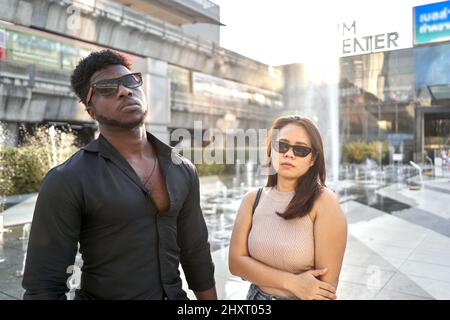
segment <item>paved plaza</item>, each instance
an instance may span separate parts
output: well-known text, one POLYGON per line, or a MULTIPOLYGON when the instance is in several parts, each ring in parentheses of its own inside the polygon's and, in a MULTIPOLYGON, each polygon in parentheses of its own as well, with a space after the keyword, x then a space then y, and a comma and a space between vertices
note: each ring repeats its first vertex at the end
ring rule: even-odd
MULTIPOLYGON (((450 205, 450 178, 446 177, 426 178, 420 190, 412 190, 404 183, 379 184, 365 181, 349 180, 340 181, 335 187, 339 194, 341 205, 347 217, 349 226, 348 242, 337 295, 339 299, 450 299, 450 205)), ((241 279, 230 274, 228 270, 228 249, 229 239, 241 193, 246 191, 242 186, 233 187, 232 182, 219 182, 218 178, 201 178, 202 205, 210 233, 212 253, 216 268, 216 285, 220 299, 245 299, 249 284, 241 279), (211 189, 217 196, 211 197, 211 189)), ((21 286, 23 262, 26 250, 29 227, 25 224, 31 221, 36 195, 32 195, 4 212, 4 224, 11 231, 3 234, 3 243, 0 247, 0 299, 20 299, 23 293, 21 286)), ((195 298, 192 292, 188 291, 189 297, 195 298)))

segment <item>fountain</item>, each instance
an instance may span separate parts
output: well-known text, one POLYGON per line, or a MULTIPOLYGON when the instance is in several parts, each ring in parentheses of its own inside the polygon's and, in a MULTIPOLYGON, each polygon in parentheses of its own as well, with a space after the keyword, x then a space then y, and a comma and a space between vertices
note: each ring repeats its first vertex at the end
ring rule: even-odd
POLYGON ((410 191, 411 190, 419 190, 422 188, 423 184, 422 168, 419 165, 412 161, 410 161, 409 164, 418 171, 419 177, 419 181, 418 183, 411 180, 413 179, 411 177, 408 181, 410 191))
POLYGON ((215 184, 216 184, 215 189, 216 192, 220 192, 218 191, 221 190, 222 184, 222 182, 218 180, 215 184))
POLYGON ((240 194, 243 195, 244 195, 245 191, 244 184, 245 186, 244 182, 241 182, 240 185, 240 194))
POLYGON ((238 182, 240 179, 240 159, 238 159, 236 160, 235 169, 235 177, 238 182))
POLYGON ((50 138, 51 147, 51 151, 52 167, 55 167, 57 163, 57 154, 56 143, 55 139, 56 133, 55 127, 53 125, 48 128, 48 134, 50 138))
MULTIPOLYGON (((33 157, 33 161, 37 161, 41 165, 44 172, 57 165, 66 159, 77 149, 74 145, 75 137, 71 132, 65 133, 58 130, 53 126, 48 128, 38 127, 32 136, 25 129, 24 144, 17 146, 9 132, 4 124, 0 123, 0 222, 0 263, 5 261, 4 254, 5 250, 4 243, 9 241, 7 232, 13 234, 15 228, 4 229, 4 214, 9 211, 4 211, 5 207, 20 205, 19 203, 25 199, 29 198, 30 194, 16 195, 11 192, 13 186, 13 182, 11 178, 11 173, 15 168, 5 167, 11 162, 5 161, 2 157, 4 148, 20 148, 22 147, 29 148, 35 153, 29 153, 33 157)), ((28 240, 31 226, 29 222, 22 226, 22 236, 18 238, 22 243, 22 249, 24 253, 22 264, 15 266, 16 270, 12 269, 12 274, 22 278, 24 270, 28 240)), ((28 215, 31 222, 32 213, 26 213, 28 214, 20 218, 21 224, 28 215)), ((18 171, 24 173, 24 179, 27 179, 27 171, 18 171)), ((15 213, 12 212, 10 217, 13 218, 15 213)))
MULTIPOLYGON (((2 235, 4 231, 3 210, 5 202, 5 197, 6 195, 1 192, 0 195, 0 235, 2 235)), ((4 147, 4 146, 6 142, 6 130, 3 123, 0 122, 0 148, 4 147)), ((3 166, 3 162, 1 158, 2 153, 0 151, 0 183, 4 184, 4 179, 3 174, 4 170, 3 166)), ((1 261, 2 260, 0 255, 0 263, 1 261)), ((1 242, 0 245, 2 244, 1 242)))
POLYGON ((21 268, 20 270, 16 270, 16 273, 15 273, 17 277, 23 277, 24 273, 25 266, 27 253, 28 242, 31 228, 31 225, 32 224, 28 223, 23 225, 22 230, 22 237, 18 238, 23 241, 22 242, 22 250, 24 251, 24 255, 22 263, 21 268))
POLYGON ((368 184, 375 184, 377 180, 377 165, 376 161, 369 158, 368 157, 365 161, 364 169, 365 173, 364 172, 365 178, 365 183, 368 184))
MULTIPOLYGON (((5 203, 6 198, 6 195, 1 192, 0 195, 0 263, 2 263, 6 260, 3 257, 3 253, 4 233, 9 230, 4 229, 4 222, 3 211, 5 203)), ((0 150, 6 144, 7 140, 7 132, 5 128, 3 123, 0 122, 0 150)), ((3 162, 1 158, 1 151, 0 154, 0 182, 5 187, 5 183, 3 174, 4 170, 3 166, 3 162)))
POLYGON ((226 203, 227 199, 227 193, 228 189, 225 185, 222 187, 222 191, 223 203, 226 203))
POLYGON ((331 34, 324 34, 322 40, 328 45, 327 49, 309 56, 305 61, 299 72, 298 76, 304 83, 297 94, 295 105, 289 106, 289 112, 299 114, 311 118, 316 124, 321 134, 324 147, 325 159, 327 170, 327 180, 332 183, 339 181, 340 144, 339 146, 339 98, 338 94, 339 84, 339 63, 337 43, 331 34))
POLYGON ((253 185, 254 173, 253 163, 249 160, 246 165, 246 175, 247 185, 250 189, 253 185))
POLYGON ((428 155, 425 155, 425 159, 428 164, 428 174, 432 176, 433 177, 435 177, 435 170, 434 166, 433 161, 428 155))
MULTIPOLYGON (((238 180, 236 176, 235 175, 232 179, 232 188, 234 192, 235 190, 237 189, 238 185, 238 180)), ((234 195, 234 194, 233 192, 233 197, 234 195)))
POLYGON ((18 238, 21 240, 22 240, 22 249, 25 251, 27 249, 27 245, 31 229, 31 224, 29 223, 27 223, 23 225, 22 230, 22 237, 18 238))
MULTIPOLYGON (((4 220, 3 213, 4 212, 0 211, 0 234, 2 234, 7 230, 4 227, 4 220)), ((1 201, 3 202, 5 200, 1 199, 3 200, 0 200, 1 201)), ((0 206, 3 206, 3 204, 0 204, 0 206)))
POLYGON ((3 249, 4 237, 4 233, 2 232, 0 232, 0 263, 3 263, 5 260, 5 258, 3 258, 3 249))
MULTIPOLYGON (((337 80, 336 78, 334 83, 328 85, 328 92, 330 107, 329 105, 330 111, 331 124, 330 122, 331 130, 331 178, 333 182, 337 182, 339 179, 339 168, 340 156, 339 133, 339 109, 337 80)), ((338 60, 336 59, 335 63, 338 64, 338 60)), ((337 78, 337 72, 336 75, 337 78)))
MULTIPOLYGON (((4 177, 4 171, 2 158, 2 152, 0 152, 0 182, 2 185, 2 189, 6 189, 0 192, 0 263, 3 263, 7 259, 3 258, 3 253, 4 233, 11 231, 4 228, 3 213, 4 205, 5 207, 6 195, 2 193, 8 191, 5 187, 7 184, 4 177)), ((3 123, 0 122, 0 151, 5 146, 9 139, 7 131, 3 123)))

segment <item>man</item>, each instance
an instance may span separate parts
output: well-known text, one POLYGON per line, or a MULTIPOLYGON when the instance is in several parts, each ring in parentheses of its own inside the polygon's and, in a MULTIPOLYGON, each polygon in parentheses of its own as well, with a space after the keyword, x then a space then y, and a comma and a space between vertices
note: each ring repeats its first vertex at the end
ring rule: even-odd
POLYGON ((181 262, 189 287, 199 299, 216 299, 213 262, 211 258, 207 229, 199 204, 199 180, 194 166, 186 159, 172 152, 171 148, 146 131, 144 123, 148 110, 142 87, 141 74, 131 73, 131 66, 125 57, 109 49, 91 54, 80 62, 74 71, 71 80, 73 89, 84 104, 90 116, 99 123, 100 136, 76 153, 63 164, 50 170, 42 183, 34 214, 28 248, 23 284, 25 290, 24 299, 65 299, 68 289, 66 284, 69 274, 65 272, 72 269, 79 241, 83 262, 80 290, 76 291, 75 299, 187 299, 178 270, 181 262))

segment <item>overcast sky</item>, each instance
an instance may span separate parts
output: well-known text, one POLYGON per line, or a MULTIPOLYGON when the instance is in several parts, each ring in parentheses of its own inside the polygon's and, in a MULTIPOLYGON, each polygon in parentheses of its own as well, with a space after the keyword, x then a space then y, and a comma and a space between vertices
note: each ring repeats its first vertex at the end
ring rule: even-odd
POLYGON ((412 7, 440 1, 420 0, 308 0, 211 0, 221 7, 221 21, 227 26, 221 27, 221 45, 226 48, 270 65, 278 65, 299 62, 307 62, 315 59, 319 60, 322 53, 329 51, 337 36, 338 24, 344 22, 349 23, 356 19, 358 31, 364 33, 391 32, 401 30, 408 35, 412 33, 412 7))

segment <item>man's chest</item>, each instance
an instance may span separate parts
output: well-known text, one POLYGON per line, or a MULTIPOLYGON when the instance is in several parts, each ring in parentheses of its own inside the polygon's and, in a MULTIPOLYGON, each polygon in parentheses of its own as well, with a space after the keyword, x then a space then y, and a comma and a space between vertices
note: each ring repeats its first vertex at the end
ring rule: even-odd
POLYGON ((191 183, 184 174, 177 173, 177 168, 166 168, 165 175, 158 165, 150 179, 143 185, 138 173, 111 162, 89 167, 89 174, 83 175, 82 184, 85 211, 90 218, 102 224, 121 223, 143 219, 153 218, 157 215, 177 216, 190 190, 191 183))
POLYGON ((166 184, 166 180, 163 174, 159 165, 159 161, 154 160, 146 163, 137 164, 133 162, 131 165, 139 178, 142 184, 145 188, 156 207, 160 212, 165 212, 169 210, 170 206, 170 199, 167 186, 166 184))
POLYGON ((160 170, 156 170, 152 176, 146 182, 144 186, 148 191, 150 197, 159 211, 163 213, 170 209, 170 198, 168 192, 165 178, 162 174, 160 170))

